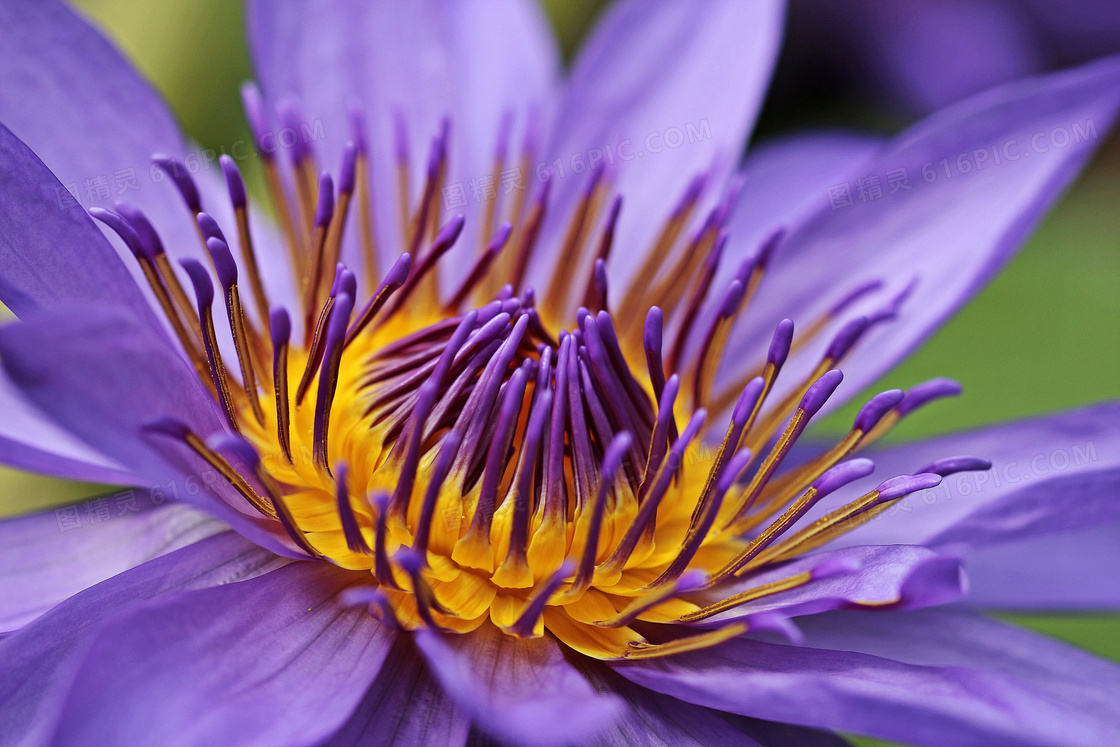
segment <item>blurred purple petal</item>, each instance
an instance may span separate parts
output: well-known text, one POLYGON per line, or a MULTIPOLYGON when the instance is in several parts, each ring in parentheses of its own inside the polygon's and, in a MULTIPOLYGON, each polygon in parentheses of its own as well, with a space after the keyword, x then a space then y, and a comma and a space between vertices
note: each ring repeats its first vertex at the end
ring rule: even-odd
POLYGON ((157 597, 244 580, 270 571, 287 562, 232 532, 224 532, 138 566, 73 596, 22 629, 0 639, 0 732, 13 741, 35 744, 49 742, 73 678, 101 624, 123 610, 157 597))
POLYGON ((415 634, 416 643, 445 690, 484 730, 505 741, 526 745, 559 745, 585 741, 604 729, 619 711, 619 701, 609 694, 597 692, 585 678, 565 660, 559 645, 549 638, 523 640, 503 633, 488 622, 468 635, 445 635, 424 629, 415 634))
POLYGON ((791 646, 740 638, 711 649, 645 662, 615 665, 615 670, 637 684, 697 704, 750 716, 919 744, 1022 745, 1059 744, 1113 744, 1120 736, 1120 667, 1061 643, 963 611, 938 609, 900 612, 836 612, 804 619, 805 646, 791 646))
POLYGON ((302 746, 323 740, 345 724, 379 670, 397 635, 377 622, 362 608, 341 608, 336 595, 362 576, 320 562, 299 562, 246 581, 192 591, 152 601, 119 614, 101 626, 75 676, 53 740, 57 745, 165 743, 302 746))
POLYGON ((545 225, 537 265, 529 281, 546 278, 576 200, 591 172, 580 173, 597 153, 602 164, 609 164, 610 183, 625 199, 616 231, 616 245, 628 248, 610 262, 611 283, 624 288, 692 178, 706 173, 708 186, 700 208, 713 206, 726 179, 738 163, 766 91, 781 39, 784 7, 773 0, 751 3, 721 2, 696 4, 677 0, 653 4, 640 0, 620 0, 607 9, 576 55, 567 90, 552 127, 542 165, 553 172, 553 203, 545 225), (560 158, 563 173, 552 163, 560 158))
POLYGON ((0 521, 0 631, 16 630, 75 593, 154 558, 188 545, 228 528, 207 515, 185 506, 156 506, 146 490, 130 490, 41 513, 0 521))
MULTIPOLYGON (((1111 58, 1065 72, 1003 85, 931 116, 898 136, 878 157, 863 164, 859 172, 820 191, 817 217, 780 246, 750 308, 732 333, 725 373, 745 374, 762 358, 776 321, 789 316, 803 329, 855 288, 871 280, 883 280, 886 287, 855 304, 849 315, 873 312, 913 282, 917 283, 895 319, 871 328, 843 364, 846 397, 860 391, 909 352, 985 284, 1016 251, 1106 135, 1120 106, 1120 58, 1111 58), (879 186, 864 185, 864 201, 854 178, 877 178, 879 186), (890 181, 900 183, 902 168, 911 189, 896 186, 892 195, 890 181)), ((788 361, 774 395, 779 396, 814 367, 833 333, 827 331, 788 361)), ((845 397, 836 397, 829 405, 835 408, 845 397)))

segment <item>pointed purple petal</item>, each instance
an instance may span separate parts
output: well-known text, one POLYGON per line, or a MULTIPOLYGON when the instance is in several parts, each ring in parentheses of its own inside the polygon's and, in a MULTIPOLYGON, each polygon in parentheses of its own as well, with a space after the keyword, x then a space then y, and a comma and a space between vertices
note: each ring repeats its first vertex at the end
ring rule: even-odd
POLYGON ((163 498, 149 491, 129 489, 54 510, 0 521, 0 631, 11 631, 23 626, 55 605, 76 593, 130 568, 226 529, 223 524, 191 508, 174 505, 162 506, 163 498))
POLYGON ((558 645, 549 638, 519 639, 503 633, 488 622, 469 635, 446 636, 432 631, 420 631, 415 636, 416 643, 446 692, 485 730, 504 741, 528 745, 559 745, 585 741, 608 725, 617 712, 619 704, 611 695, 597 693, 588 681, 565 660, 558 645))
POLYGON ((935 609, 900 612, 836 612, 800 620, 806 645, 782 645, 740 638, 701 652, 614 666, 617 672, 640 685, 689 702, 759 718, 852 732, 889 740, 923 744, 1081 744, 1106 745, 1120 740, 1120 668, 1069 646, 962 611, 935 609))
POLYGON ((161 743, 248 745, 255 744, 300 747, 326 739, 345 723, 376 676, 397 635, 375 621, 364 609, 341 607, 337 594, 362 577, 321 562, 300 562, 249 580, 165 597, 125 611, 101 627, 76 674, 53 741, 57 745, 161 743))
POLYGON ((223 532, 124 572, 71 597, 26 627, 0 640, 0 665, 6 675, 0 679, 0 730, 7 739, 35 744, 49 742, 75 673, 101 624, 123 609, 165 595, 248 579, 274 569, 287 562, 231 532, 223 532))
POLYGON ((660 744, 676 747, 707 747, 711 745, 741 745, 745 747, 846 747, 849 743, 838 736, 816 730, 736 716, 695 705, 640 687, 612 673, 604 666, 589 667, 588 675, 599 689, 607 690, 624 698, 626 707, 611 730, 600 736, 596 744, 614 747, 660 744))
POLYGON ((381 747, 411 747, 415 745, 467 745, 470 721, 467 715, 445 692, 428 668, 410 636, 401 635, 393 644, 376 678, 345 725, 320 747, 365 747, 372 744, 381 747))
POLYGON ((80 481, 122 485, 139 483, 141 479, 119 463, 102 454, 58 425, 33 405, 11 381, 5 372, 0 371, 0 411, 5 412, 0 422, 0 461, 23 470, 38 472, 80 481))

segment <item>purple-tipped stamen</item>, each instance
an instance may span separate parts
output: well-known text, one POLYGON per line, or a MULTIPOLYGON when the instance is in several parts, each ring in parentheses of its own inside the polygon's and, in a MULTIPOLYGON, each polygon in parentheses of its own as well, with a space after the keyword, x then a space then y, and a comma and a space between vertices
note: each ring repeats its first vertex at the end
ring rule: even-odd
POLYGON ((196 214, 203 210, 200 193, 190 173, 181 161, 171 156, 160 154, 154 154, 151 158, 152 163, 172 180, 191 213, 196 214))
POLYGON ((932 401, 946 397, 959 396, 962 391, 962 387, 957 381, 946 378, 935 378, 916 385, 907 390, 904 397, 897 410, 901 418, 932 401))
POLYGON ((854 422, 854 428, 865 434, 870 432, 886 414, 897 406, 904 399, 904 392, 900 389, 893 389, 876 394, 861 408, 854 422))
POLYGON ((992 468, 992 462, 987 459, 969 456, 955 456, 937 460, 926 465, 916 472, 921 473, 933 473, 943 477, 960 472, 975 471, 986 471, 992 468))

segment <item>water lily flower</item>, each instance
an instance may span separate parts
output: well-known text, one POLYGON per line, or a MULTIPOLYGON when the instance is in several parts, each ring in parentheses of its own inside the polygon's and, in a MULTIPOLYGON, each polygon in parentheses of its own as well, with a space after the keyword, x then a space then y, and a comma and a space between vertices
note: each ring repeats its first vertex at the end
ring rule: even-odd
POLYGON ((845 436, 831 445, 801 438, 811 420, 859 391, 917 345, 1002 266, 1089 157, 1120 107, 1120 59, 995 88, 886 140, 826 133, 793 137, 740 154, 765 92, 783 26, 780 2, 619 2, 608 11, 563 78, 545 25, 533 2, 255 2, 248 11, 259 85, 244 89, 253 139, 220 157, 187 146, 155 93, 96 31, 54 0, 10 0, 0 7, 0 298, 20 319, 0 329, 0 456, 19 467, 126 487, 80 506, 0 521, 0 731, 6 744, 719 744, 841 744, 846 731, 919 744, 1114 744, 1120 736, 1120 668, 1072 648, 986 618, 964 606, 1115 605, 1116 539, 1120 522, 1117 404, 905 446, 867 450, 904 417, 960 388, 943 378, 871 396, 845 436), (268 194, 247 193, 239 166, 259 161, 268 194), (968 598, 963 561, 979 594, 968 598))

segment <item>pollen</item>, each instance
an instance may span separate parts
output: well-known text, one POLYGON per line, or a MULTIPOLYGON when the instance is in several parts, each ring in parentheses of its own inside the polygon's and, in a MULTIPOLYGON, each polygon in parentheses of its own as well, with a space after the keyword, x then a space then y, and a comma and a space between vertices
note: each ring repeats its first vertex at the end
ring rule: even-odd
MULTIPOLYGON (((126 205, 94 212, 131 248, 183 351, 225 417, 227 433, 199 435, 170 417, 148 425, 178 458, 202 459, 235 489, 245 512, 306 556, 350 569, 358 580, 347 596, 393 627, 465 633, 488 621, 512 637, 554 636, 576 651, 600 659, 648 658, 714 645, 749 628, 710 621, 723 610, 811 582, 811 572, 752 586, 751 575, 806 553, 868 520, 908 493, 935 485, 945 473, 983 466, 959 458, 886 481, 856 500, 810 522, 801 521, 825 495, 872 472, 871 461, 854 456, 916 407, 957 390, 943 380, 877 395, 864 406, 847 436, 794 468, 782 467, 803 432, 843 379, 838 366, 871 327, 891 321, 906 294, 887 300, 877 315, 847 317, 854 302, 881 289, 875 281, 856 288, 795 340, 792 321, 778 322, 766 359, 738 382, 716 377, 734 322, 746 312, 784 235, 778 229, 738 266, 726 288, 714 285, 728 243, 724 226, 737 189, 733 182, 706 215, 695 215, 707 188, 703 175, 689 182, 651 247, 625 247, 646 257, 630 287, 616 300, 607 272, 623 202, 604 167, 589 175, 559 237, 559 268, 540 290, 525 282, 551 204, 549 187, 486 204, 479 228, 442 213, 436 196, 448 169, 451 122, 445 122, 428 154, 424 183, 413 198, 407 145, 398 144, 397 203, 402 244, 388 269, 378 272, 385 247, 378 247, 363 115, 357 110, 337 180, 319 170, 310 147, 261 154, 270 197, 296 281, 290 309, 269 301, 248 219, 249 198, 235 162, 223 156, 240 257, 202 204, 188 174, 173 158, 157 157, 193 212, 211 264, 183 260, 193 303, 145 216, 126 205), (772 394, 790 351, 829 331, 834 335, 815 368, 780 398, 772 394), (461 243, 478 243, 471 267, 450 269, 440 259, 461 243), (342 260, 346 240, 360 249, 361 279, 342 260), (440 285, 440 271, 459 281, 450 294, 440 285)), ((250 123, 264 121, 259 96, 249 87, 245 99, 250 123)), ((508 121, 499 135, 498 153, 505 154, 508 121)))

